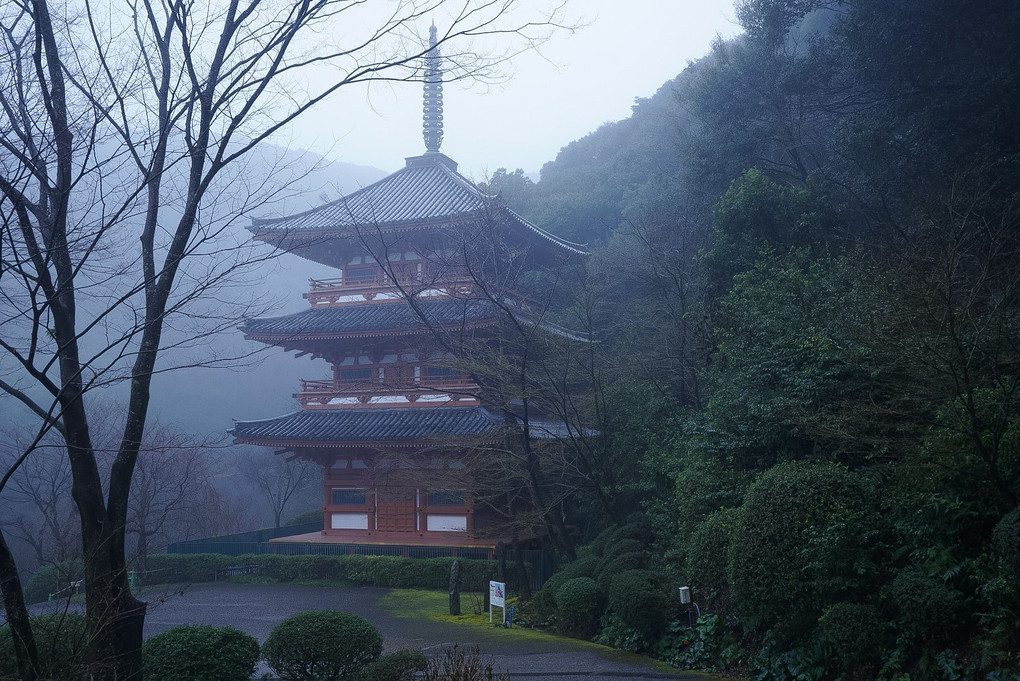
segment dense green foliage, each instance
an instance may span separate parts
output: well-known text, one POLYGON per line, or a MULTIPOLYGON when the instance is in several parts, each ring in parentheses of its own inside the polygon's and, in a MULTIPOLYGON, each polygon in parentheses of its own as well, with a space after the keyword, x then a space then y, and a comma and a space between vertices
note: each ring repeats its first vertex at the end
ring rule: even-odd
MULTIPOLYGON (((702 669, 738 666, 761 679, 1006 679, 1020 674, 1020 222, 1020 11, 1012 1, 739 0, 736 13, 746 33, 721 42, 651 98, 637 102, 632 118, 606 126, 565 148, 534 186, 503 172, 507 200, 537 222, 594 247, 580 280, 576 320, 600 339, 584 358, 587 418, 599 431, 583 452, 585 482, 569 513, 590 538, 595 511, 611 529, 593 539, 550 585, 587 576, 607 602, 598 639, 702 669), (706 615, 694 630, 686 629, 687 610, 670 606, 664 626, 650 627, 622 614, 627 597, 613 598, 615 579, 647 569, 671 592, 686 583, 706 615), (635 510, 644 512, 650 536, 614 537, 635 510)), ((535 603, 557 615, 544 588, 535 603)))
POLYGON ((298 614, 287 618, 275 627, 263 645, 262 654, 268 665, 283 681, 338 681, 345 678, 354 678, 369 664, 377 660, 382 652, 382 638, 378 630, 364 618, 352 614, 335 611, 312 611, 298 614))
POLYGON ((205 625, 185 625, 173 628, 147 639, 143 645, 143 677, 145 681, 247 681, 254 673, 260 654, 258 642, 254 637, 231 627, 218 628, 205 625))
POLYGON ((589 636, 594 632, 597 621, 602 608, 602 595, 599 591, 597 583, 589 577, 575 577, 564 582, 555 592, 555 601, 558 617, 559 629, 565 633, 583 636, 589 636))
POLYGON ((629 569, 616 573, 612 578, 608 592, 608 606, 610 611, 630 627, 653 639, 660 633, 665 623, 667 603, 667 596, 657 574, 649 570, 629 569))
POLYGON ((810 634, 826 604, 839 602, 867 591, 867 585, 874 579, 872 555, 875 551, 874 521, 868 517, 868 489, 857 476, 835 465, 789 462, 772 467, 750 487, 737 518, 729 549, 728 574, 735 610, 746 621, 749 628, 767 629, 792 641, 810 634))
MULTIPOLYGON (((39 657, 39 678, 48 679, 64 679, 75 678, 84 668, 84 658, 86 635, 85 617, 76 613, 66 612, 56 614, 32 616, 30 621, 39 657)), ((0 626, 0 679, 15 679, 19 678, 10 626, 0 626)))

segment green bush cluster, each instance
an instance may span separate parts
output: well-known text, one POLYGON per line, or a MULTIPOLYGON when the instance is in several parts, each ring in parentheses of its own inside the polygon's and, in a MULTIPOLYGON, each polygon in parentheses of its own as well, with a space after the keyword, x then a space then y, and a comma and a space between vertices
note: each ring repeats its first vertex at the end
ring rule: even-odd
POLYGON ((868 604, 842 602, 831 605, 825 609, 818 621, 818 635, 831 673, 835 676, 843 675, 846 679, 858 679, 862 681, 873 679, 880 663, 884 640, 884 627, 879 613, 875 606, 868 604))
POLYGON ((556 592, 565 582, 578 577, 593 577, 599 564, 599 558, 589 553, 583 553, 575 560, 566 563, 544 583, 542 587, 533 597, 533 605, 539 617, 544 618, 555 617, 556 611, 556 592))
POLYGON ((947 645, 954 631, 956 621, 966 615, 966 602, 963 594, 938 577, 934 577, 918 567, 912 567, 904 570, 894 579, 889 589, 898 616, 897 621, 902 638, 935 647, 947 645))
POLYGON ((727 578, 727 558, 738 513, 736 509, 724 508, 712 512, 701 522, 696 525, 686 540, 686 560, 684 566, 685 581, 696 591, 705 596, 709 596, 704 605, 708 608, 716 598, 724 595, 727 578))
POLYGON ((786 462, 769 469, 751 486, 735 520, 729 554, 728 580, 737 612, 750 626, 763 630, 776 627, 776 634, 792 639, 809 636, 823 608, 828 604, 852 599, 854 593, 863 593, 871 575, 867 568, 874 520, 869 517, 868 489, 860 477, 835 464, 786 462))
POLYGON ((173 628, 146 640, 142 647, 144 681, 247 681, 254 673, 260 653, 258 642, 254 637, 231 627, 218 628, 205 625, 186 625, 173 628))
POLYGON ((367 665, 377 660, 382 652, 382 637, 378 630, 364 618, 352 614, 335 611, 316 611, 302 613, 289 617, 276 626, 263 645, 262 652, 268 666, 284 681, 338 681, 344 678, 350 678, 362 671, 367 665))
POLYGON ((429 658, 419 650, 409 650, 400 650, 383 656, 365 666, 358 676, 358 681, 415 681, 418 672, 424 671, 429 665, 429 658))
MULTIPOLYGON (((282 681, 339 681, 344 678, 359 681, 412 681, 429 666, 430 660, 419 650, 402 650, 380 657, 383 644, 381 634, 368 620, 352 614, 336 611, 304 612, 285 619, 273 629, 261 649, 253 637, 230 627, 218 628, 204 625, 176 627, 148 639, 143 645, 143 681, 247 681, 254 673, 260 654, 282 681)), ((12 671, 0 665, 0 677, 6 678, 12 671)), ((7 652, 0 633, 0 654, 7 652)))
POLYGON ((609 611, 618 616, 629 626, 650 638, 655 638, 662 630, 665 624, 668 604, 666 591, 662 576, 658 573, 647 570, 627 570, 613 575, 608 595, 609 611))
MULTIPOLYGON (((30 624, 34 636, 39 662, 39 679, 64 679, 76 677, 83 667, 86 625, 84 617, 77 613, 68 612, 56 614, 42 615, 30 617, 30 624)), ((12 633, 8 624, 4 624, 0 629, 0 679, 15 679, 19 677, 12 633)))
POLYGON ((591 635, 594 631, 603 608, 601 596, 596 581, 589 577, 575 577, 562 584, 556 592, 555 599, 558 616, 559 628, 565 633, 586 637, 591 635))
POLYGON ((656 561, 651 552, 655 535, 646 517, 638 515, 631 518, 624 525, 608 527, 587 546, 582 548, 577 559, 566 564, 548 580, 534 598, 534 606, 540 615, 555 621, 562 632, 588 637, 601 629, 599 641, 620 642, 631 650, 647 650, 659 635, 666 622, 668 600, 665 575, 654 566, 656 561))

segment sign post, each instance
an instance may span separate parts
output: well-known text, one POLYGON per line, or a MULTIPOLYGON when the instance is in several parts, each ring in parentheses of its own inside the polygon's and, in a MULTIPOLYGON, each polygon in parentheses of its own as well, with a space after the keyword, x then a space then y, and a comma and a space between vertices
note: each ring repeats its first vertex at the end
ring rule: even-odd
POLYGON ((505 594, 505 583, 493 581, 489 581, 489 595, 490 607, 489 606, 490 624, 493 620, 493 607, 500 607, 503 612, 503 620, 505 621, 506 617, 505 594))

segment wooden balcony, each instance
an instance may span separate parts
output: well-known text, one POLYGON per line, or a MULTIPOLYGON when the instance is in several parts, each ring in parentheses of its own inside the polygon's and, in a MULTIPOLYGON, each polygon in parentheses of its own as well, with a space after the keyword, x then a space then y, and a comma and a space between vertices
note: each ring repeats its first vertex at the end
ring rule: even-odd
POLYGON ((467 377, 444 377, 405 381, 339 380, 301 380, 301 390, 293 395, 305 409, 341 408, 368 405, 373 402, 373 398, 403 398, 407 404, 386 400, 379 401, 375 406, 385 407, 406 406, 449 405, 451 401, 463 406, 479 405, 479 386, 467 377), (448 395, 451 400, 420 400, 425 395, 448 395))
POLYGON ((400 287, 388 276, 380 270, 369 276, 361 275, 357 277, 326 279, 310 279, 309 291, 303 295, 312 307, 325 307, 358 304, 373 300, 382 294, 392 294, 399 295, 403 293, 418 294, 425 290, 441 291, 451 295, 463 295, 471 290, 471 281, 450 277, 427 279, 416 276, 401 281, 400 287))

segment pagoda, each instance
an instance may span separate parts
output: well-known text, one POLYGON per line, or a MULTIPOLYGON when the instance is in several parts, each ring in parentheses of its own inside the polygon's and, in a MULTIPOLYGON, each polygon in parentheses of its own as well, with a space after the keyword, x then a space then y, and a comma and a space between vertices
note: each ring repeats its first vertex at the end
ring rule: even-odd
MULTIPOLYGON (((337 270, 335 279, 310 280, 307 309, 287 316, 250 319, 242 327, 245 338, 323 360, 331 368, 326 378, 300 381, 297 411, 272 419, 234 422, 234 442, 273 448, 277 453, 314 462, 322 468, 324 530, 292 540, 371 545, 493 547, 501 538, 490 507, 478 500, 486 496, 463 475, 462 456, 471 448, 504 438, 514 419, 485 401, 485 386, 460 362, 466 340, 483 345, 495 338, 508 313, 520 323, 542 325, 526 304, 507 291, 480 293, 480 268, 473 264, 469 250, 500 254, 498 264, 519 269, 555 265, 584 255, 583 247, 562 240, 536 227, 459 174, 456 162, 440 152, 443 133, 441 62, 433 25, 424 78, 424 155, 407 158, 405 167, 370 186, 305 212, 276 219, 255 219, 249 229, 258 240, 337 270)), ((528 431, 531 438, 555 436, 561 425, 532 418, 528 431)))

